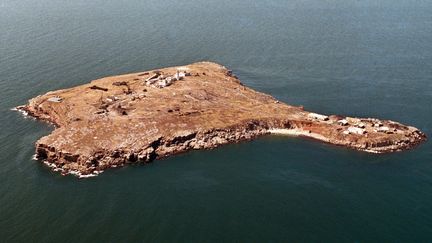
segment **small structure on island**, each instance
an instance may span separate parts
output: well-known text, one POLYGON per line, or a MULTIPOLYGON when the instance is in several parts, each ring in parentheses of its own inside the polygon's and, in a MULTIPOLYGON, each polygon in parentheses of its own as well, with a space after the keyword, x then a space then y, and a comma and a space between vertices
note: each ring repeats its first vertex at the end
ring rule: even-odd
POLYGON ((374 122, 374 127, 382 127, 383 125, 383 123, 379 121, 378 120, 375 124, 374 122))
POLYGON ((383 126, 379 127, 375 130, 378 132, 389 133, 390 132, 390 128, 386 126, 383 126))
POLYGON ((367 126, 362 122, 359 123, 358 122, 355 126, 359 128, 364 128, 367 126))
POLYGON ((329 117, 327 116, 315 113, 310 113, 309 112, 308 117, 312 119, 324 121, 328 121, 329 119, 329 117))
POLYGON ((353 126, 349 127, 346 131, 349 133, 347 134, 355 134, 362 135, 366 133, 367 132, 363 129, 358 127, 354 127, 353 126))
POLYGON ((47 101, 57 103, 59 103, 64 99, 58 96, 56 96, 54 97, 48 98, 47 101))
POLYGON ((346 126, 350 123, 345 119, 340 119, 342 120, 338 120, 338 124, 344 126, 346 126))

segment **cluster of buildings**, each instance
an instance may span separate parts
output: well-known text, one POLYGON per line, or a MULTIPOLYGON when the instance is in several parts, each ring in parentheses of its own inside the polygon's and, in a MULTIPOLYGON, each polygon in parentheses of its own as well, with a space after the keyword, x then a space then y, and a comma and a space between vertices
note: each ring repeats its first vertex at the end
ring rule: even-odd
MULTIPOLYGON (((363 135, 367 133, 366 127, 371 127, 374 132, 380 132, 390 134, 397 131, 395 128, 391 129, 387 126, 385 126, 380 120, 374 119, 369 120, 347 117, 346 118, 337 120, 337 123, 342 126, 347 126, 347 128, 342 132, 347 135, 350 134, 354 134, 363 135)), ((307 117, 313 120, 321 121, 325 122, 330 120, 331 117, 315 113, 309 113, 307 117)))
POLYGON ((180 80, 187 76, 190 76, 190 73, 184 71, 180 71, 178 69, 174 75, 165 77, 161 72, 155 72, 154 75, 153 75, 148 78, 147 78, 145 83, 147 86, 151 86, 159 88, 163 88, 168 86, 175 82, 176 81, 180 80))
POLYGON ((382 122, 374 119, 369 121, 369 119, 365 124, 362 120, 355 118, 348 118, 337 121, 340 125, 345 126, 351 125, 344 132, 344 134, 356 134, 363 135, 367 133, 366 128, 369 125, 371 129, 376 132, 380 132, 389 134, 397 131, 396 130, 396 129, 391 130, 388 126, 384 126, 382 122))

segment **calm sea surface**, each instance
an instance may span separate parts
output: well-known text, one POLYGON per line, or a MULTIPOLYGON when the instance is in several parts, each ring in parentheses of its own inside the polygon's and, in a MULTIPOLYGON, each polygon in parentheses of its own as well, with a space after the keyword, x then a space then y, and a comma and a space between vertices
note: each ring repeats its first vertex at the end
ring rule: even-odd
POLYGON ((210 151, 196 151, 166 159, 148 165, 109 170, 95 178, 80 180, 74 177, 62 177, 31 158, 34 152, 34 141, 52 131, 52 126, 23 117, 9 109, 48 91, 75 86, 101 77, 205 60, 215 61, 232 68, 246 85, 294 105, 304 105, 306 109, 323 113, 392 119, 415 126, 432 136, 432 1, 372 0, 221 0, 217 1, 201 0, 176 1, 172 0, 0 0, 0 242, 241 242, 432 242, 432 142, 427 143, 411 151, 386 155, 371 155, 300 138, 268 136, 251 142, 229 145, 210 151))

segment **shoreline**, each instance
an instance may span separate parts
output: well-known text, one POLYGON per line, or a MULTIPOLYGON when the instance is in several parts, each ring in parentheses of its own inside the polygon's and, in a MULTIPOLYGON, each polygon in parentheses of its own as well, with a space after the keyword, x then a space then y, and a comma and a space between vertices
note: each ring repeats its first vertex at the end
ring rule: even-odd
POLYGON ((296 137, 306 137, 321 141, 327 142, 329 143, 330 142, 329 139, 321 135, 316 133, 312 133, 311 131, 307 131, 302 129, 295 128, 285 129, 272 128, 274 129, 269 129, 268 132, 273 135, 280 135, 296 137))

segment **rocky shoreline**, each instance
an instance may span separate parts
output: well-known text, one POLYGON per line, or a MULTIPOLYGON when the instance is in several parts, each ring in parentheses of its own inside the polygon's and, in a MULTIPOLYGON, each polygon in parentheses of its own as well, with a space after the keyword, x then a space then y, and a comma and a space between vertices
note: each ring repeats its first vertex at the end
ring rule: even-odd
POLYGON ((56 128, 54 132, 36 142, 36 158, 45 162, 50 168, 63 174, 71 174, 81 177, 95 176, 108 168, 114 168, 133 163, 148 163, 154 160, 195 149, 212 149, 224 144, 248 140, 267 134, 276 134, 308 137, 325 142, 358 150, 375 153, 383 153, 408 150, 426 140, 425 134, 415 128, 391 121, 368 118, 364 119, 339 116, 327 116, 305 111, 301 108, 281 103, 270 96, 245 87, 229 70, 218 64, 207 62, 201 62, 185 66, 103 78, 87 84, 68 89, 51 92, 31 99, 28 104, 16 108, 31 116, 54 124, 56 128))

